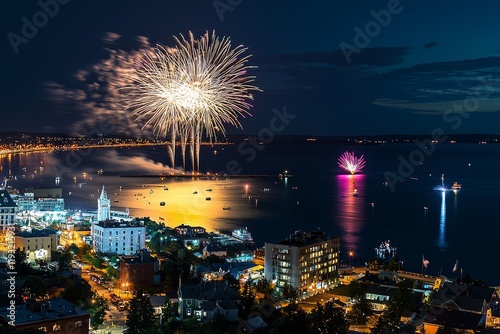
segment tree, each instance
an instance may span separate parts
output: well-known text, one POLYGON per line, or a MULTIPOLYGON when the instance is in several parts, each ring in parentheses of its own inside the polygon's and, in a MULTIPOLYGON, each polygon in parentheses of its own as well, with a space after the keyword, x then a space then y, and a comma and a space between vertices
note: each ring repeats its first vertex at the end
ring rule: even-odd
POLYGON ((312 331, 310 318, 309 318, 307 313, 295 303, 292 303, 282 309, 282 310, 274 320, 272 325, 272 329, 270 330, 270 334, 279 334, 283 333, 292 334, 312 334, 317 332, 312 331))
POLYGON ((274 300, 273 299, 273 290, 269 282, 264 278, 262 278, 258 280, 255 286, 257 292, 265 294, 264 295, 264 299, 274 300))
POLYGON ((28 262, 27 254, 23 251, 21 251, 19 247, 15 251, 14 255, 15 263, 15 271, 16 271, 18 275, 25 275, 30 273, 33 271, 28 262))
POLYGON ((97 328, 105 322, 106 311, 109 311, 107 300, 98 294, 98 293, 94 291, 93 297, 91 301, 91 306, 87 309, 91 315, 90 321, 93 328, 97 328))
POLYGON ((342 309, 335 307, 334 302, 327 302, 326 304, 322 305, 318 303, 312 311, 311 314, 311 328, 314 333, 329 334, 348 334, 350 325, 348 321, 345 317, 345 313, 342 309))
POLYGON ((285 283, 284 287, 280 291, 279 295, 279 299, 283 299, 287 300, 294 301, 296 300, 298 296, 298 292, 297 291, 293 286, 287 283, 285 283))
POLYGON ((385 334, 393 332, 401 331, 402 326, 405 326, 405 331, 408 333, 414 332, 414 326, 406 324, 401 324, 400 318, 404 310, 412 307, 412 293, 413 281, 404 279, 398 283, 394 297, 390 299, 387 305, 387 308, 383 314, 379 317, 375 326, 371 329, 371 333, 376 334, 385 334))
POLYGON ((38 276, 29 276, 26 280, 23 286, 25 293, 26 294, 30 296, 30 298, 38 299, 43 297, 47 294, 48 288, 46 281, 38 276))
POLYGON ((232 274, 228 272, 223 276, 223 280, 227 281, 228 285, 234 290, 239 293, 240 291, 240 285, 239 280, 235 278, 232 274))
POLYGON ((143 291, 139 290, 134 298, 131 300, 129 314, 128 312, 126 323, 131 333, 141 334, 145 334, 153 328, 154 322, 154 311, 150 301, 148 297, 143 295, 143 291))
POLYGON ((365 298, 366 288, 363 284, 358 281, 354 280, 348 285, 347 290, 348 296, 353 300, 358 301, 364 298, 365 298))
POLYGON ((242 301, 241 299, 242 312, 241 316, 246 319, 250 313, 252 308, 253 307, 255 303, 256 295, 255 289, 252 285, 250 281, 248 279, 243 286, 243 289, 241 295, 242 301))
POLYGON ((94 290, 91 287, 88 282, 83 279, 79 278, 73 281, 70 281, 69 285, 66 287, 62 297, 80 307, 89 311, 91 318, 91 323, 94 328, 96 328, 104 322, 105 314, 109 309, 106 300, 102 297, 94 290))

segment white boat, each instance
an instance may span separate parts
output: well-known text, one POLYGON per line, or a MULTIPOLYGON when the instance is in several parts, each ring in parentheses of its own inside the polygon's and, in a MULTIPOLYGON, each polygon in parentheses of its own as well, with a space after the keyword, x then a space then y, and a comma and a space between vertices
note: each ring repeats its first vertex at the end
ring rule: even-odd
POLYGON ((245 229, 239 228, 241 229, 236 229, 232 231, 232 236, 236 239, 243 242, 244 243, 255 243, 251 234, 245 227, 245 229))
POLYGON ((451 188, 452 190, 456 191, 460 190, 462 186, 458 182, 454 182, 451 188))

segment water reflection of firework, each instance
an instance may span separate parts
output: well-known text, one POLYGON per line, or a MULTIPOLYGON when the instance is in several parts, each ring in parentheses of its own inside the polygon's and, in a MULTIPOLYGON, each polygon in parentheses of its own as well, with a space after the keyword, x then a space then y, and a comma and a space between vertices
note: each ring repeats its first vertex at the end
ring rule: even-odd
POLYGON ((354 153, 346 152, 344 152, 338 160, 339 167, 353 174, 361 172, 362 170, 365 166, 365 161, 363 156, 362 154, 359 158, 354 155, 354 153))
POLYGON ((171 143, 169 151, 172 164, 175 164, 175 150, 177 138, 179 138, 184 168, 186 163, 185 152, 189 143, 192 164, 192 168, 199 170, 199 152, 202 136, 206 135, 210 141, 215 140, 217 131, 225 135, 224 123, 228 123, 237 127, 242 127, 237 117, 248 115, 251 105, 248 101, 254 99, 250 91, 260 90, 251 84, 254 80, 254 76, 247 76, 247 70, 252 67, 246 65, 249 56, 242 56, 246 49, 240 45, 232 49, 230 39, 225 37, 219 39, 214 32, 211 36, 207 33, 196 41, 190 32, 187 38, 175 38, 176 44, 173 48, 157 47, 154 55, 146 54, 143 59, 137 62, 135 82, 127 88, 127 107, 138 120, 145 120, 147 125, 151 125, 156 135, 171 135, 171 143))

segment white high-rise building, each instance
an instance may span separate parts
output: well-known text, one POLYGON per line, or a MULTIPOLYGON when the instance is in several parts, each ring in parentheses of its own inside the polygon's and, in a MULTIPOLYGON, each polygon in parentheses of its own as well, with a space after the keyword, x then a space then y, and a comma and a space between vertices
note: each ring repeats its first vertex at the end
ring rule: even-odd
POLYGON ((98 200, 97 221, 98 222, 109 220, 111 219, 111 204, 110 200, 107 195, 104 185, 103 186, 102 191, 98 200))

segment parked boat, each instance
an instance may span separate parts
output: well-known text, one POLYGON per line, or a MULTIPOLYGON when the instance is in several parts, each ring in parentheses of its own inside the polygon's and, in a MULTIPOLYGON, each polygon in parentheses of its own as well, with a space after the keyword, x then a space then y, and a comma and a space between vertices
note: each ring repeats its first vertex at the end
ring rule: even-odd
POLYGON ((232 231, 232 236, 238 240, 243 242, 244 243, 255 243, 251 234, 245 227, 245 229, 239 228, 241 229, 236 229, 232 231))

